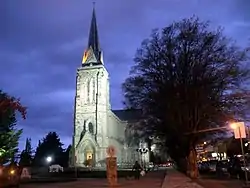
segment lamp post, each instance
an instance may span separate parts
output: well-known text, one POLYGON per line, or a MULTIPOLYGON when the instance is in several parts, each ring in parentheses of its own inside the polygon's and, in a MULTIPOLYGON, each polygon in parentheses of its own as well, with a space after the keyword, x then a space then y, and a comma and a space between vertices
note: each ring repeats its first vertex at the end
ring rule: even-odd
MULTIPOLYGON (((246 130, 245 129, 245 127, 244 122, 236 122, 238 123, 234 123, 230 124, 230 127, 234 130, 235 138, 236 139, 240 139, 241 150, 243 158, 243 161, 244 169, 246 185, 248 185, 248 176, 246 168, 246 162, 244 149, 243 142, 242 138, 244 137, 245 139, 246 135, 243 135, 242 135, 242 131, 246 130)), ((246 132, 243 133, 244 134, 246 132)))
POLYGON ((75 176, 77 179, 77 164, 76 166, 77 159, 77 157, 74 152, 74 166, 75 176))
POLYGON ((138 148, 136 151, 140 153, 141 157, 141 162, 144 169, 145 169, 146 165, 145 162, 146 164, 145 160, 145 154, 150 150, 147 148, 138 148), (144 157, 142 157, 143 155, 144 157))

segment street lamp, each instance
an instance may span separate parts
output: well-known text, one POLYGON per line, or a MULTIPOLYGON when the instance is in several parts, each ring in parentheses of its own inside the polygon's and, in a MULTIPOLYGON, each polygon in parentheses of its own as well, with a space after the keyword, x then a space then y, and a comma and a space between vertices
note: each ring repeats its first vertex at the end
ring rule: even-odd
POLYGON ((52 160, 52 157, 50 156, 49 155, 46 159, 46 160, 49 164, 52 160))
POLYGON ((230 126, 234 131, 235 133, 235 137, 236 139, 236 134, 238 134, 237 136, 239 137, 241 146, 241 150, 243 158, 244 169, 246 184, 248 184, 248 175, 246 169, 246 161, 245 156, 243 143, 242 136, 243 136, 241 130, 241 129, 245 129, 245 127, 244 122, 238 122, 236 123, 231 123, 230 126))

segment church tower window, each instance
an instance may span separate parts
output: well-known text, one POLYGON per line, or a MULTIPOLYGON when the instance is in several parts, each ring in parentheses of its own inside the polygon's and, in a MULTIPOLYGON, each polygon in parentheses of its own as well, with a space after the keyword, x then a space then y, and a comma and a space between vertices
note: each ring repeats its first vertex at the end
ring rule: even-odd
POLYGON ((90 100, 89 96, 90 94, 90 80, 88 80, 87 83, 87 97, 86 95, 87 99, 87 102, 91 101, 90 100))
POLYGON ((91 134, 94 134, 94 127, 92 123, 90 122, 88 125, 88 129, 91 134))
POLYGON ((96 88, 95 79, 91 80, 93 81, 93 102, 95 102, 96 94, 96 88))
POLYGON ((93 101, 93 91, 94 93, 93 88, 93 79, 92 77, 89 81, 89 102, 92 103, 93 101))

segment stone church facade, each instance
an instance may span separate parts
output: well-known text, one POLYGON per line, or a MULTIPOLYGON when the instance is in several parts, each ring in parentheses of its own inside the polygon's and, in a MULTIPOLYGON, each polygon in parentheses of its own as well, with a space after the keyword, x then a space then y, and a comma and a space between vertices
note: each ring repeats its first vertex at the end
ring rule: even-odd
MULTIPOLYGON (((71 166, 84 167, 87 160, 91 160, 93 166, 104 166, 107 155, 106 152, 108 146, 114 146, 116 153, 118 164, 128 164, 134 163, 135 160, 140 160, 140 155, 136 150, 139 146, 138 144, 139 140, 132 138, 133 132, 127 127, 130 125, 136 123, 140 120, 140 111, 120 110, 112 110, 110 103, 110 91, 109 74, 104 65, 103 57, 103 53, 101 50, 99 42, 95 10, 94 8, 90 28, 88 46, 84 53, 81 67, 77 69, 76 84, 76 89, 74 113, 74 129, 72 153, 71 162, 71 166)), ((144 156, 144 160, 148 160, 148 156, 144 156)))

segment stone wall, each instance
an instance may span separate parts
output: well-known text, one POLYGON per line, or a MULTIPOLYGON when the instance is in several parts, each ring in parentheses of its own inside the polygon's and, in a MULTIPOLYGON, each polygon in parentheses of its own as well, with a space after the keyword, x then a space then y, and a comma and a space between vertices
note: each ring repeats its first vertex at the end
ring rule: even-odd
POLYGON ((109 111, 108 120, 108 129, 107 136, 109 141, 109 145, 111 145, 115 147, 117 159, 117 160, 120 164, 123 160, 125 152, 124 148, 125 144, 125 124, 124 124, 114 115, 112 111, 109 111))

